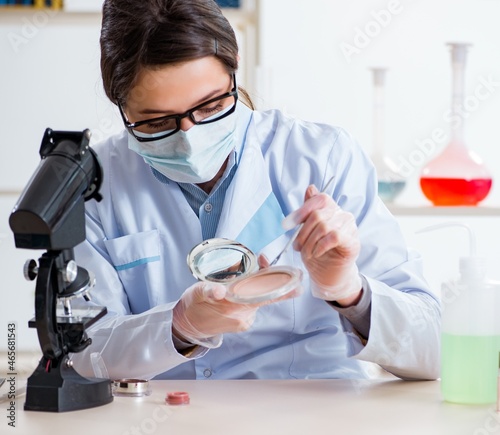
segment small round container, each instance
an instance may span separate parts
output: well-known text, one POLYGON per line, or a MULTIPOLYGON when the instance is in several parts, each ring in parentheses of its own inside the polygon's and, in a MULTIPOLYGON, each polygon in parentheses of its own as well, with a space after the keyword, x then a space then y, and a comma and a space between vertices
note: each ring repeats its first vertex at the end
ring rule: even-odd
POLYGON ((181 391, 178 391, 174 392, 168 392, 165 399, 166 404, 171 405, 186 405, 190 403, 190 400, 189 393, 181 391))
POLYGON ((300 286, 302 278, 302 271, 296 268, 285 266, 273 266, 259 271, 246 277, 238 279, 229 285, 226 295, 226 299, 238 303, 257 303, 278 298, 287 294, 300 286))
POLYGON ((145 396, 149 396, 151 393, 150 385, 148 380, 136 379, 122 379, 118 380, 114 380, 112 387, 113 395, 116 396, 141 397, 145 396))
POLYGON ((245 304, 252 303, 257 303, 278 298, 300 287, 303 273, 300 269, 289 266, 273 266, 259 270, 257 257, 251 250, 237 242, 228 239, 216 238, 206 240, 192 249, 187 258, 188 265, 194 277, 202 281, 217 282, 227 285, 226 299, 232 302, 245 304))
POLYGON ((231 282, 240 277, 258 270, 258 263, 257 258, 253 252, 243 245, 235 241, 222 238, 213 238, 205 241, 194 247, 188 255, 187 260, 188 265, 194 277, 199 280, 223 283, 231 282))

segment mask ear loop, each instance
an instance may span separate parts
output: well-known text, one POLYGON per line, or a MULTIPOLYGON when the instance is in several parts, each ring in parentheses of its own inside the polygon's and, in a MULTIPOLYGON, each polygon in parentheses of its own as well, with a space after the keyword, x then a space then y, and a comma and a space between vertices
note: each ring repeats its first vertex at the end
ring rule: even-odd
POLYGON ((214 53, 215 51, 214 55, 217 55, 218 53, 218 42, 216 38, 214 38, 214 53))

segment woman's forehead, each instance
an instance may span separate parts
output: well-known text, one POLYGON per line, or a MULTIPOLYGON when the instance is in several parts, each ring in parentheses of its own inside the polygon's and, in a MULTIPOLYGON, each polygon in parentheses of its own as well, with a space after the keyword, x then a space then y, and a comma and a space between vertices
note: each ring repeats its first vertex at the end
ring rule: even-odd
POLYGON ((146 105, 166 111, 175 111, 177 106, 183 106, 187 103, 189 108, 204 100, 206 96, 211 95, 215 91, 225 92, 228 85, 228 73, 222 64, 214 57, 205 57, 199 59, 188 61, 181 64, 160 67, 142 68, 139 72, 134 86, 131 90, 127 99, 127 106, 143 107, 146 105), (167 102, 171 107, 166 107, 167 102))

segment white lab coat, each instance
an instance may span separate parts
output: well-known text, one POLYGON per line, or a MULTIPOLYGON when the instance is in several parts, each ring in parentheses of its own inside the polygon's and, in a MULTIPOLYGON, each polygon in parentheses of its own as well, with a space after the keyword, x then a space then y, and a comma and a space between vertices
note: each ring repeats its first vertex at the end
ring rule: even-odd
POLYGON ((227 192, 216 236, 237 240, 255 251, 273 259, 290 236, 281 230, 281 218, 302 205, 306 187, 313 183, 320 189, 334 173, 336 178, 329 192, 342 208, 354 214, 359 228, 361 251, 357 264, 372 292, 370 333, 367 344, 362 342, 348 321, 326 302, 312 297, 308 288, 309 278, 298 253, 290 249, 282 263, 303 268, 305 290, 300 297, 260 308, 251 330, 236 334, 225 334, 222 345, 215 349, 199 348, 190 359, 181 356, 174 348, 171 335, 172 310, 186 288, 196 282, 185 263, 188 252, 202 240, 200 223, 177 184, 160 182, 140 156, 128 149, 126 131, 94 147, 103 165, 102 202, 87 202, 87 240, 75 249, 77 262, 95 274, 97 283, 92 295, 95 303, 106 306, 110 314, 87 331, 94 343, 82 353, 73 355, 77 370, 88 376, 93 375, 89 354, 99 352, 111 377, 204 379, 265 378, 356 378, 368 376, 362 361, 374 362, 402 378, 431 379, 439 376, 439 303, 428 289, 422 274, 420 257, 407 249, 398 225, 376 194, 376 177, 373 166, 357 143, 340 128, 294 120, 278 111, 252 112, 240 103, 238 110, 237 146, 239 167, 227 192))

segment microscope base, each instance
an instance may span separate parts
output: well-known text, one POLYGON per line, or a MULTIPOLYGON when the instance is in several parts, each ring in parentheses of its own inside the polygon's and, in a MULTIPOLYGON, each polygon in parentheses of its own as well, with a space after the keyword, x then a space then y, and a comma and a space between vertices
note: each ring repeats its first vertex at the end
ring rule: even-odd
POLYGON ((73 368, 67 366, 68 356, 63 356, 61 360, 52 360, 52 365, 47 371, 46 366, 47 361, 43 356, 35 372, 28 378, 26 397, 26 401, 24 405, 25 410, 56 412, 64 412, 101 406, 113 401, 111 381, 107 379, 86 378, 77 373, 73 368))

